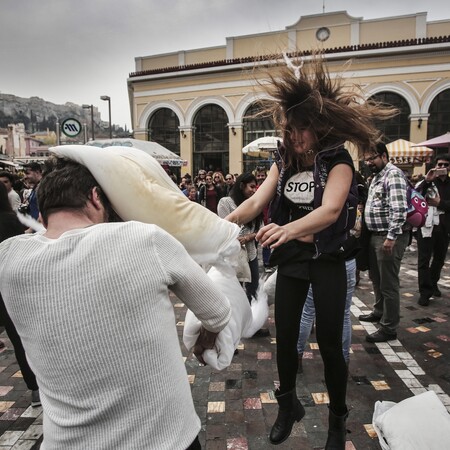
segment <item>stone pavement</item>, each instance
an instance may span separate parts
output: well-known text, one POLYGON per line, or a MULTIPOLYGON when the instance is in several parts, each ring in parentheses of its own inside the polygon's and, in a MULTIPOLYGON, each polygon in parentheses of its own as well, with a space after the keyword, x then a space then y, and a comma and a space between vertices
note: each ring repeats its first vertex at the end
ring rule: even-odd
MULTIPOLYGON (((348 404, 350 415, 347 424, 349 430, 347 448, 360 450, 381 449, 371 424, 374 404, 378 399, 397 402, 426 390, 434 390, 450 412, 450 259, 446 262, 440 283, 443 298, 432 300, 429 307, 420 307, 417 303, 418 296, 416 262, 417 252, 407 251, 401 267, 401 321, 397 340, 382 344, 370 344, 365 341, 366 333, 374 331, 375 325, 360 322, 357 318, 360 313, 370 312, 373 299, 373 294, 370 281, 365 273, 356 289, 352 311, 353 335, 348 385, 348 404)), ((276 447, 270 444, 267 437, 277 414, 277 405, 272 392, 278 380, 275 359, 275 332, 272 306, 268 323, 272 337, 243 340, 229 368, 220 372, 199 365, 195 358, 182 347, 189 379, 197 412, 202 422, 200 440, 204 449, 213 450, 259 450, 275 448, 284 449, 319 449, 324 447, 327 435, 328 401, 323 375, 323 368, 314 333, 303 361, 303 373, 297 377, 297 392, 306 410, 306 417, 294 427, 291 437, 284 443, 276 447)), ((22 379, 10 344, 4 332, 0 337, 8 344, 0 353, 0 450, 38 450, 42 438, 42 409, 29 407, 31 397, 22 379)), ((186 307, 173 297, 180 343, 186 307)))

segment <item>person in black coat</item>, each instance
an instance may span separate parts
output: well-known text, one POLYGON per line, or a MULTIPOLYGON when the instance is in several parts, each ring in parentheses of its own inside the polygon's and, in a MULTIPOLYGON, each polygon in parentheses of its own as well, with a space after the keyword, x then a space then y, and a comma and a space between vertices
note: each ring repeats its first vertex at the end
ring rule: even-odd
MULTIPOLYGON (((15 354, 24 380, 27 386, 32 392, 32 406, 40 406, 39 390, 35 376, 28 364, 23 346, 21 340, 11 319, 7 311, 0 292, 0 325, 4 326, 7 334, 14 348, 15 354)), ((0 242, 17 235, 23 234, 25 229, 18 219, 9 202, 7 190, 4 184, 0 182, 0 242)), ((0 349, 5 347, 4 342, 0 340, 0 349)))

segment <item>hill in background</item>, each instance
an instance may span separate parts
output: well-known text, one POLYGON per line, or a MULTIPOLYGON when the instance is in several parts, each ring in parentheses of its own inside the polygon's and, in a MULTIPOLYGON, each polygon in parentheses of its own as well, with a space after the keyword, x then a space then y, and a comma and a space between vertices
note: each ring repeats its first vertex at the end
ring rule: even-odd
MULTIPOLYGON (((63 105, 58 105, 47 101, 38 97, 23 98, 10 94, 6 94, 0 93, 0 128, 5 128, 10 124, 24 123, 26 132, 32 133, 49 130, 56 131, 56 122, 60 123, 67 118, 76 118, 82 123, 87 123, 89 127, 91 123, 91 116, 90 109, 83 109, 81 105, 68 102, 63 105)), ((109 123, 106 121, 102 121, 99 111, 94 105, 94 127, 96 135, 107 134, 109 123)), ((114 136, 120 137, 129 134, 128 130, 116 125, 112 125, 113 132, 114 136)))

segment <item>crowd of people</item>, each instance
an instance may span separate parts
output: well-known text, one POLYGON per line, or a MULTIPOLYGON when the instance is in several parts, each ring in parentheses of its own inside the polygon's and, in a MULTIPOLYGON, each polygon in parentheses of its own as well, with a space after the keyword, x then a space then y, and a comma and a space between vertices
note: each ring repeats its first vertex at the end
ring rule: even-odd
MULTIPOLYGON (((449 155, 438 156, 432 168, 418 179, 407 179, 406 175, 389 161, 389 152, 384 144, 378 143, 364 155, 367 177, 356 171, 358 182, 358 217, 352 230, 347 230, 347 256, 337 255, 335 248, 314 258, 318 250, 317 245, 309 240, 319 226, 303 220, 315 211, 313 193, 302 193, 301 185, 314 178, 314 173, 291 168, 284 182, 285 206, 272 202, 272 208, 267 207, 279 187, 283 168, 277 161, 267 174, 266 167, 258 166, 250 173, 223 175, 220 170, 213 172, 200 169, 194 179, 187 173, 177 184, 189 200, 200 203, 221 217, 242 224, 239 242, 247 250, 251 279, 243 285, 250 302, 257 294, 260 266, 277 272, 276 326, 284 331, 277 334, 277 358, 281 384, 275 395, 280 406, 279 415, 270 434, 270 441, 275 445, 287 439, 294 422, 303 418, 304 410, 295 393, 296 373, 301 372, 303 351, 314 321, 317 328, 317 337, 325 365, 325 375, 330 397, 330 428, 327 448, 341 448, 345 438, 345 423, 348 413, 345 403, 346 368, 348 364, 351 339, 350 305, 359 270, 368 270, 375 292, 373 311, 358 318, 362 321, 379 323, 379 330, 365 338, 370 342, 385 342, 396 338, 400 317, 399 272, 402 258, 407 247, 415 238, 418 251, 419 306, 428 306, 432 298, 441 297, 438 282, 448 249, 450 224, 450 208, 449 155), (427 200, 429 211, 427 223, 415 230, 406 222, 407 204, 406 187, 408 182, 413 182, 427 200), (339 288, 344 302, 328 305, 329 294, 322 294, 321 288, 324 272, 329 283, 335 278, 335 288, 339 288), (289 208, 290 224, 302 219, 305 225, 289 231, 281 225, 282 208, 289 208), (262 245, 262 261, 258 260, 257 246, 262 245), (358 226, 356 238, 350 239, 358 226), (306 294, 303 306, 300 300, 306 294)), ((0 187, 1 241, 31 231, 18 221, 15 212, 26 213, 37 219, 39 215, 37 190, 42 178, 42 166, 33 163, 25 167, 22 176, 6 171, 0 172, 0 187)), ((40 406, 40 391, 33 371, 30 367, 20 337, 1 297, 0 302, 0 318, 13 345, 26 385, 32 392, 32 406, 40 406)), ((302 150, 312 145, 310 136, 293 132, 285 141, 293 140, 293 148, 302 150)), ((345 151, 341 155, 333 147, 330 167, 341 164, 352 167, 345 151)), ((204 329, 202 350, 213 344, 215 333, 204 329)), ((343 201, 345 196, 330 197, 324 188, 323 196, 328 202, 343 201)), ((315 154, 299 158, 306 158, 306 167, 314 167, 315 154)), ((340 185, 346 177, 345 171, 335 180, 340 185)), ((337 212, 326 221, 335 224, 337 212)), ((262 329, 255 337, 268 335, 262 329)), ((316 220, 321 221, 326 216, 324 211, 316 220)), ((195 439, 189 448, 197 448, 195 439)))
MULTIPOLYGON (((44 408, 44 441, 46 448, 71 448, 198 449, 200 428, 180 350, 169 293, 173 291, 201 321, 202 328, 193 352, 202 363, 203 350, 213 348, 216 336, 229 322, 231 305, 176 239, 154 225, 119 221, 100 185, 85 166, 62 158, 52 157, 44 173, 36 162, 26 167, 21 181, 7 172, 0 173, 1 244, 0 269, 1 314, 23 373, 29 373, 27 384, 44 408), (43 222, 45 229, 35 234, 16 221, 15 211, 23 212, 43 222), (110 345, 127 329, 120 361, 110 345)), ((371 102, 343 86, 339 78, 332 80, 321 58, 296 66, 289 59, 286 67, 269 75, 266 87, 271 101, 264 106, 282 132, 282 144, 275 152, 271 168, 257 167, 253 172, 237 174, 200 170, 194 178, 186 173, 177 185, 185 196, 242 228, 237 240, 246 251, 250 278, 243 286, 250 301, 257 293, 259 278, 258 246, 262 248, 262 266, 276 278, 275 297, 276 357, 280 384, 274 393, 280 410, 268 438, 275 446, 289 438, 293 425, 306 414, 297 394, 299 363, 313 320, 324 367, 324 376, 330 400, 327 450, 344 450, 346 441, 348 411, 346 396, 351 331, 349 310, 358 270, 368 270, 376 296, 372 313, 359 316, 360 321, 379 322, 379 329, 365 338, 370 342, 385 342, 396 338, 400 317, 399 272, 403 255, 414 234, 418 243, 419 305, 425 307, 440 294, 438 283, 449 243, 450 219, 449 155, 438 155, 434 165, 417 185, 430 207, 426 223, 417 230, 408 225, 408 181, 404 173, 389 161, 389 153, 374 122, 395 116, 395 109, 371 102), (344 142, 354 143, 371 174, 369 183, 356 170, 344 142)))

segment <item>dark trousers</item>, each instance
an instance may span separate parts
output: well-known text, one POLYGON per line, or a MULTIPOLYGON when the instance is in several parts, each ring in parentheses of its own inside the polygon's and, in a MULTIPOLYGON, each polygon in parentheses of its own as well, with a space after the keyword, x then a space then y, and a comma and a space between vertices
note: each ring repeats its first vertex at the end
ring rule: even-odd
POLYGON ((372 234, 370 241, 369 258, 369 275, 373 285, 375 296, 375 300, 373 312, 376 316, 381 318, 380 322, 380 326, 387 334, 395 334, 400 320, 400 287, 399 274, 402 260, 404 253, 409 241, 409 233, 405 232, 397 237, 392 253, 388 254, 383 251, 383 244, 386 238, 387 234, 381 235, 372 234))
POLYGON ((449 236, 442 223, 433 227, 432 236, 423 238, 422 233, 420 229, 417 234, 418 254, 418 274, 419 290, 421 297, 430 298, 440 278, 442 268, 444 264, 447 253, 449 242, 449 236))
POLYGON ((342 352, 342 334, 347 285, 345 260, 317 260, 309 261, 309 281, 283 275, 278 271, 275 300, 275 320, 277 335, 277 363, 280 382, 280 390, 283 394, 295 388, 298 363, 297 343, 299 334, 299 325, 302 311, 311 282, 316 313, 316 335, 324 365, 325 380, 330 400, 330 406, 336 414, 344 414, 346 410, 347 367, 342 352))
POLYGON ((271 249, 268 247, 263 247, 262 249, 263 265, 266 266, 264 267, 269 266, 269 261, 271 253, 271 249))
POLYGON ((201 444, 200 444, 198 436, 197 436, 190 446, 185 450, 201 450, 201 444))
POLYGON ((246 294, 250 302, 253 296, 254 297, 256 298, 256 292, 258 288, 259 284, 259 274, 258 259, 256 256, 256 258, 250 261, 249 260, 249 264, 251 275, 251 281, 245 283, 245 288, 246 294))
POLYGON ((21 340, 11 319, 7 311, 2 297, 0 295, 0 316, 8 336, 14 348, 16 358, 24 380, 29 390, 37 390, 38 388, 35 375, 29 366, 21 340))

